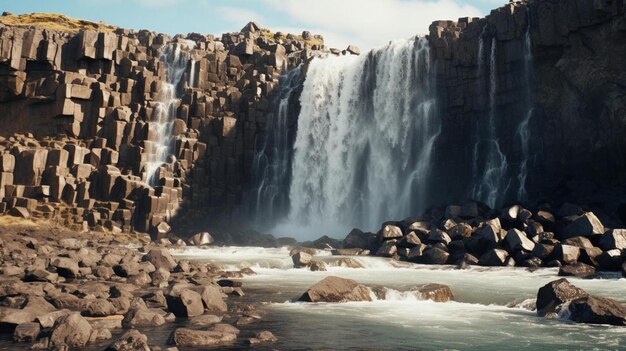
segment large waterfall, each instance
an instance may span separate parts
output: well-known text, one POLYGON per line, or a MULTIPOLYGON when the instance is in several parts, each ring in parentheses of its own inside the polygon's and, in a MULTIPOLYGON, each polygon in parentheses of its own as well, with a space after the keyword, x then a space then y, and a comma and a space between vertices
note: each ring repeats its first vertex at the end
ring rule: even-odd
POLYGON ((176 112, 180 101, 178 97, 178 92, 188 67, 188 63, 190 58, 188 50, 193 48, 195 44, 191 41, 187 41, 183 43, 176 42, 167 44, 162 50, 160 56, 160 61, 165 63, 167 70, 167 81, 162 84, 159 93, 158 101, 154 102, 154 108, 149 127, 153 136, 154 141, 145 143, 152 148, 148 155, 144 176, 144 180, 152 184, 158 180, 157 172, 159 168, 166 160, 170 153, 170 149, 172 142, 172 136, 171 134, 173 122, 176 117, 176 112))
POLYGON ((309 227, 312 233, 340 234, 353 226, 374 229, 384 220, 421 213, 427 204, 433 148, 440 129, 436 106, 433 69, 431 63, 428 40, 421 38, 397 41, 363 56, 343 56, 312 60, 300 99, 301 106, 294 149, 291 186, 289 191, 290 209, 287 222, 292 225, 282 231, 303 233, 309 227))
POLYGON ((522 159, 520 163, 520 168, 518 176, 518 180, 519 184, 517 194, 517 199, 524 202, 528 198, 526 184, 527 179, 530 154, 530 122, 534 112, 533 98, 531 89, 533 82, 533 65, 532 42, 530 30, 531 26, 531 19, 529 10, 527 10, 527 28, 524 40, 524 79, 526 99, 525 104, 527 108, 526 116, 518 127, 516 135, 520 139, 522 159))

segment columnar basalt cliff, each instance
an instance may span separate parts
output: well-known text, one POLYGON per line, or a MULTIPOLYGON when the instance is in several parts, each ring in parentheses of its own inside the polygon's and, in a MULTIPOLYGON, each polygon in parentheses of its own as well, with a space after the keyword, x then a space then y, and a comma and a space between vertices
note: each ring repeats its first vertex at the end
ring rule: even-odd
MULTIPOLYGON (((297 145, 301 95, 316 97, 305 89, 315 86, 314 74, 325 70, 309 70, 310 59, 314 56, 359 54, 357 47, 326 51, 321 37, 305 32, 297 36, 270 32, 250 23, 240 31, 217 38, 195 33, 175 36, 103 26, 77 30, 9 25, 0 26, 0 101, 1 145, 0 212, 17 215, 60 218, 76 228, 101 227, 116 231, 132 229, 166 235, 177 213, 187 218, 242 223, 253 212, 271 224, 293 212, 294 177, 307 174, 308 158, 300 153, 298 162, 292 162, 297 145), (296 74, 282 75, 303 63, 296 74), (176 63, 182 70, 171 71, 176 63)), ((372 103, 376 98, 370 89, 384 81, 367 75, 390 70, 404 80, 402 62, 412 62, 419 48, 419 81, 403 85, 428 94, 428 100, 401 93, 407 109, 397 115, 408 116, 412 128, 429 127, 405 135, 396 127, 390 146, 361 121, 367 141, 342 137, 337 140, 362 153, 354 161, 358 169, 342 173, 351 184, 336 188, 344 202, 334 213, 379 224, 378 214, 362 212, 370 207, 387 216, 417 215, 428 207, 475 199, 495 208, 513 202, 574 201, 593 209, 607 224, 620 218, 626 166, 623 155, 626 150, 624 114, 626 78, 621 59, 626 53, 624 0, 529 0, 509 3, 485 17, 433 22, 427 37, 393 44, 352 61, 368 74, 352 74, 362 102, 372 103), (395 179, 393 192, 404 199, 399 209, 408 213, 383 213, 394 209, 384 202, 373 207, 371 200, 385 183, 372 181, 377 162, 364 162, 380 144, 392 151, 406 146, 414 149, 385 168, 385 179, 395 179), (426 121, 411 120, 413 104, 428 108, 426 121), (407 54, 391 55, 400 49, 407 54)), ((318 217, 329 221, 324 194, 319 191, 315 204, 304 194, 300 211, 308 216, 308 205, 322 209, 318 217)), ((363 112, 350 111, 352 117, 372 113, 371 119, 386 115, 366 106, 363 112)), ((316 110, 317 115, 333 118, 332 114, 316 110)), ((335 168, 317 165, 320 172, 335 168)), ((338 78, 328 74, 318 80, 338 78)), ((386 129, 390 121, 378 121, 386 129)), ((350 62, 340 69, 353 69, 350 62)))
POLYGON ((429 37, 436 72, 442 131, 437 145, 439 162, 435 170, 439 184, 439 203, 459 201, 459 193, 484 201, 488 200, 469 190, 475 187, 477 160, 472 147, 482 135, 475 128, 486 128, 483 115, 495 114, 496 141, 507 165, 497 204, 528 200, 565 200, 600 204, 606 212, 616 213, 623 191, 614 192, 624 186, 624 115, 626 72, 620 61, 626 51, 626 20, 623 1, 549 1, 513 2, 492 12, 485 18, 462 18, 458 22, 438 21, 431 24, 429 37), (491 105, 490 94, 496 99, 491 105))
POLYGON ((2 88, 0 94, 0 163, 2 174, 0 181, 0 212, 23 216, 59 218, 73 228, 102 227, 114 231, 128 230, 150 231, 159 235, 168 233, 168 223, 183 206, 187 215, 194 212, 227 214, 234 208, 248 179, 258 135, 265 133, 267 114, 272 112, 272 99, 282 71, 297 65, 323 46, 323 39, 306 32, 301 36, 272 33, 251 22, 238 33, 228 33, 219 38, 194 33, 173 37, 144 30, 138 32, 102 26, 99 30, 60 31, 40 26, 28 27, 0 25, 0 64, 2 88), (182 64, 180 72, 171 67, 182 64))

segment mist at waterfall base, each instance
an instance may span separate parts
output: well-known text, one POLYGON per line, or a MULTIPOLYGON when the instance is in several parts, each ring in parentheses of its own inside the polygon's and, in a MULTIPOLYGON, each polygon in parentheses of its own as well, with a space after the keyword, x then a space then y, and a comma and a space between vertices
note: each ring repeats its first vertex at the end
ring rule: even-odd
MULTIPOLYGON (((253 173, 255 182, 252 212, 259 230, 279 236, 287 236, 302 240, 314 239, 324 235, 342 239, 353 228, 375 232, 383 222, 421 215, 429 206, 438 205, 436 191, 446 190, 437 181, 434 170, 448 169, 445 158, 439 154, 438 139, 442 130, 436 85, 437 67, 433 67, 429 43, 424 37, 390 42, 385 46, 359 56, 347 55, 313 59, 307 68, 299 100, 299 112, 293 117, 293 102, 302 68, 296 68, 297 74, 287 73, 281 83, 278 107, 269 121, 269 134, 257 151, 253 173)), ((526 201, 526 176, 528 171, 530 120, 532 113, 532 45, 528 32, 522 45, 526 53, 521 80, 528 86, 522 99, 526 110, 515 126, 503 125, 497 108, 498 70, 497 40, 487 32, 480 40, 477 66, 478 88, 488 96, 483 114, 476 120, 474 136, 467 148, 473 150, 467 191, 454 197, 461 201, 475 199, 495 208, 505 201, 526 201), (504 154, 499 137, 503 128, 515 128, 514 139, 506 141, 520 144, 522 161, 513 162, 504 154)))

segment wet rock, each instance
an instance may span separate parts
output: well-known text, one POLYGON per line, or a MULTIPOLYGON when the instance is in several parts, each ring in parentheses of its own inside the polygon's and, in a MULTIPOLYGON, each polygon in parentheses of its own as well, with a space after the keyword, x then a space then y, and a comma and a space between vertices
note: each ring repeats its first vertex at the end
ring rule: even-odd
POLYGON ((173 342, 176 346, 183 347, 203 347, 219 345, 231 343, 235 341, 237 337, 237 335, 233 333, 225 333, 218 331, 214 331, 194 330, 186 328, 179 328, 174 331, 172 338, 173 342))
POLYGON ((196 326, 210 326, 221 322, 222 321, 222 317, 215 315, 202 315, 192 318, 189 322, 190 324, 196 326))
POLYGON ((148 340, 147 336, 134 329, 127 332, 118 338, 119 339, 107 347, 106 351, 149 351, 151 350, 148 344, 148 340))
POLYGON ((410 290, 418 299, 423 300, 431 300, 437 302, 447 302, 453 300, 454 296, 450 287, 442 284, 436 284, 427 284, 415 287, 410 290))
POLYGON ((337 261, 337 265, 338 267, 342 267, 358 269, 364 268, 364 266, 357 260, 353 258, 342 258, 337 261))
POLYGON ((248 344, 254 345, 264 343, 274 343, 278 341, 278 337, 277 339, 270 331, 261 331, 257 333, 256 333, 255 337, 248 340, 248 344))
POLYGON ((559 270, 558 275, 561 276, 574 276, 579 278, 583 278, 587 279, 594 278, 596 274, 596 270, 595 267, 579 262, 569 265, 562 266, 559 270))
POLYGON ((588 293, 572 284, 566 278, 561 278, 545 285, 538 290, 536 302, 537 312, 538 316, 545 316, 546 314, 555 312, 558 306, 562 304, 578 298, 588 296, 588 293))
POLYGON ((599 324, 605 324, 621 326, 626 326, 626 306, 612 299, 588 295, 574 300, 569 303, 568 309, 569 313, 568 318, 573 321, 580 323, 599 324))
POLYGON ((202 296, 198 293, 192 290, 184 289, 177 295, 166 295, 168 309, 178 317, 188 318, 198 316, 204 314, 204 306, 202 300, 202 296))
POLYGON ((422 244, 420 244, 410 250, 406 258, 410 262, 420 263, 423 259, 424 252, 426 251, 427 247, 426 245, 422 244))
POLYGON ((291 257, 295 268, 300 268, 309 266, 313 257, 309 254, 301 251, 295 254, 291 257))
POLYGON ((310 287, 300 298, 299 301, 310 302, 336 302, 334 303, 353 301, 371 301, 372 299, 370 289, 353 280, 330 276, 310 287))
POLYGON ((41 331, 40 323, 24 323, 17 326, 14 331, 13 336, 13 340, 16 342, 32 342, 36 341, 41 331))
POLYGON ((325 271, 327 270, 327 266, 325 262, 321 261, 314 260, 312 261, 311 262, 309 268, 312 271, 325 271))
POLYGON ((56 321, 51 331, 49 343, 51 347, 62 348, 66 347, 75 348, 80 348, 85 346, 89 342, 92 332, 92 328, 88 321, 79 314, 74 313, 59 317, 56 321))

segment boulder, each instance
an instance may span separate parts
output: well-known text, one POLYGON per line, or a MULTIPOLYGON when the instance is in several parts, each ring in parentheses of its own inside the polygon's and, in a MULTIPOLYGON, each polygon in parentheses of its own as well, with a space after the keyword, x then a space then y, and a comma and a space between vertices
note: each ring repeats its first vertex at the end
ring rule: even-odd
POLYGON ((207 310, 213 312, 223 312, 227 311, 227 306, 223 299, 223 295, 219 287, 214 285, 207 285, 202 288, 201 294, 201 298, 204 305, 207 310))
POLYGON ((504 266, 507 264, 507 260, 509 256, 506 250, 499 249, 491 249, 481 256, 479 260, 479 264, 483 266, 504 266))
POLYGON ((408 248, 410 249, 419 245, 422 243, 421 241, 415 232, 410 232, 410 233, 403 237, 399 240, 396 246, 400 248, 408 248))
POLYGON ((389 240, 384 242, 376 252, 376 256, 385 257, 393 257, 397 252, 398 251, 396 246, 397 242, 396 240, 389 240))
POLYGON ((147 336, 134 329, 132 329, 125 333, 116 341, 110 345, 106 349, 106 351, 149 351, 151 350, 148 344, 148 340, 147 336))
POLYGON ((604 324, 622 326, 626 326, 626 306, 613 299, 606 298, 589 295, 572 300, 569 304, 568 309, 569 312, 568 317, 572 321, 580 323, 599 324, 604 324))
POLYGON ((561 244, 557 244, 554 249, 553 254, 554 259, 558 260, 564 264, 571 264, 576 263, 580 255, 580 250, 578 247, 574 246, 561 244))
POLYGON ((235 341, 237 337, 237 334, 232 333, 210 330, 207 331, 203 330, 196 330, 185 328, 179 328, 174 331, 171 339, 176 346, 183 347, 206 347, 231 343, 235 341))
POLYGON ((193 290, 183 289, 178 295, 166 295, 168 310, 178 317, 188 318, 198 316, 204 314, 204 307, 201 295, 193 290))
POLYGON ((337 266, 340 267, 352 268, 357 269, 364 268, 364 266, 357 260, 353 258, 342 258, 337 261, 337 266))
POLYGON ((523 250, 523 251, 530 252, 535 248, 535 243, 528 238, 525 233, 517 229, 510 229, 506 234, 504 241, 504 245, 508 248, 511 253, 523 250))
POLYGON ((559 305, 582 297, 588 296, 588 293, 572 284, 566 278, 561 278, 545 285, 538 290, 536 302, 537 312, 538 316, 544 316, 549 313, 554 313, 559 305))
POLYGON ((192 236, 187 242, 191 245, 197 246, 210 245, 214 243, 214 239, 209 232, 201 232, 192 236))
POLYGON ((596 277, 596 271, 595 267, 579 262, 569 265, 562 266, 559 270, 558 275, 561 276, 575 276, 575 277, 588 279, 596 277))
POLYGON ((189 322, 191 325, 198 326, 210 326, 221 322, 223 317, 219 316, 206 314, 208 315, 203 315, 192 318, 189 322))
POLYGON ((73 313, 59 317, 56 321, 51 331, 49 343, 51 348, 57 348, 62 349, 66 347, 73 348, 83 348, 89 341, 93 330, 88 321, 78 313, 73 313))
POLYGON ((601 237, 599 241, 599 246, 605 251, 616 249, 626 249, 626 229, 612 229, 605 232, 601 237))
POLYGON ((582 215, 575 218, 564 230, 561 236, 561 239, 565 239, 578 236, 584 236, 588 237, 594 235, 601 235, 605 232, 605 228, 598 218, 591 212, 587 212, 582 215))
POLYGON ((73 279, 79 276, 79 268, 78 263, 74 260, 70 258, 62 257, 57 257, 51 261, 51 265, 56 269, 57 273, 61 276, 69 279, 73 279))
POLYGON ((587 237, 580 236, 576 236, 578 237, 574 237, 566 239, 562 241, 562 244, 568 245, 575 246, 581 249, 595 247, 587 237))
POLYGON ((126 313, 122 322, 122 326, 125 328, 158 326, 165 324, 165 320, 162 314, 145 308, 132 308, 126 313))
POLYGON ((41 331, 41 327, 39 323, 34 323, 30 322, 28 323, 23 323, 18 325, 15 329, 13 335, 13 340, 16 342, 32 342, 36 341, 41 331))
POLYGON ((610 271, 615 271, 619 270, 622 266, 624 259, 623 252, 618 249, 615 249, 606 251, 595 257, 600 269, 610 271))
POLYGON ((333 276, 330 276, 325 278, 311 287, 300 297, 299 301, 310 302, 332 302, 336 303, 340 302, 357 301, 372 301, 372 298, 370 289, 353 280, 341 278, 333 276))
POLYGON ((372 239, 373 233, 365 233, 358 229, 354 227, 350 232, 343 241, 343 247, 347 249, 354 248, 365 249, 369 249, 373 240, 372 239))
POLYGON ((379 242, 383 242, 389 240, 402 238, 403 234, 401 229, 397 226, 393 225, 384 225, 381 229, 377 234, 377 238, 379 242))
POLYGON ((443 243, 444 245, 448 245, 451 241, 451 239, 449 235, 445 232, 441 230, 435 228, 430 231, 427 239, 429 243, 433 244, 438 243, 443 243))
POLYGON ((415 287, 410 290, 418 299, 423 300, 431 300, 437 302, 447 302, 453 300, 453 295, 452 291, 449 286, 441 284, 436 284, 427 284, 415 287))
POLYGON ((177 264, 167 249, 163 248, 152 248, 142 259, 142 261, 152 263, 157 270, 161 268, 171 272, 175 268, 177 264))
POLYGON ((429 264, 437 264, 439 265, 446 264, 450 255, 449 253, 442 249, 437 247, 431 247, 424 252, 422 258, 422 262, 429 264))
POLYGON ((303 251, 301 251, 291 256, 295 268, 299 268, 306 267, 310 265, 313 256, 303 251))

